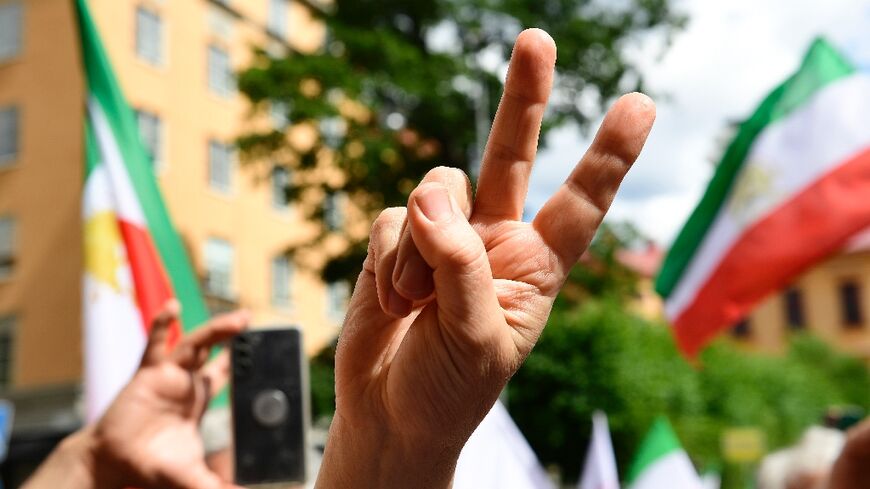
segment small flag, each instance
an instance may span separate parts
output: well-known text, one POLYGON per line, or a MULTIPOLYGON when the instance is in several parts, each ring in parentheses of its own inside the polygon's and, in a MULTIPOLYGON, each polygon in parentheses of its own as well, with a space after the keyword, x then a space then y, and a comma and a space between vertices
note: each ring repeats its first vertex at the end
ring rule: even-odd
POLYGON ((600 411, 596 411, 592 418, 592 433, 587 453, 582 477, 578 484, 578 489, 619 489, 619 478, 606 415, 600 411))
POLYGON ((695 356, 716 334, 741 321, 764 297, 786 286, 809 267, 844 247, 849 239, 870 225, 870 115, 870 74, 857 72, 833 47, 820 38, 812 44, 798 71, 768 95, 750 118, 740 124, 701 200, 676 239, 657 278, 656 289, 665 299, 665 314, 673 325, 679 347, 687 356, 695 356))
MULTIPOLYGON (((111 68, 85 0, 76 0, 87 89, 85 128, 86 165, 82 204, 84 226, 83 331, 85 351, 85 391, 86 415, 89 420, 96 419, 130 378, 140 361, 151 322, 168 299, 175 297, 182 303, 181 323, 187 330, 205 321, 208 315, 194 274, 179 237, 172 226, 139 136, 132 111, 125 100, 111 68)), ((175 341, 181 336, 181 325, 175 324, 172 334, 175 341)))
POLYGON ((501 402, 497 401, 491 410, 473 433, 461 452, 455 472, 453 489, 499 488, 504 489, 556 489, 540 464, 531 448, 501 402))
POLYGON ((681 446, 677 437, 667 420, 663 417, 659 417, 654 423, 637 452, 628 473, 627 481, 629 489, 700 489, 704 487, 688 456, 681 446))

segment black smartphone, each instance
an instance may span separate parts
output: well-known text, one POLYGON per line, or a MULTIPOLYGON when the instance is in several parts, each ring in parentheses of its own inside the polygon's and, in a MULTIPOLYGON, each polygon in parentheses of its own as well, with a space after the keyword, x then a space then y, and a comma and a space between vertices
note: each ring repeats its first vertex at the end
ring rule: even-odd
POLYGON ((307 371, 300 330, 292 327, 282 327, 250 330, 235 337, 231 346, 232 381, 230 386, 234 445, 235 480, 239 484, 305 483, 306 478, 306 439, 308 420, 307 371))

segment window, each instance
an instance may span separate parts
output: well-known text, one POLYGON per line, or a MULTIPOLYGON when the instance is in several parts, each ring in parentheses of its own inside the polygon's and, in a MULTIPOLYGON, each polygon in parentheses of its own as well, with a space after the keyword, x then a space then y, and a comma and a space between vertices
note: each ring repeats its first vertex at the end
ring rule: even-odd
POLYGON ((842 322, 845 327, 859 327, 863 325, 863 314, 861 300, 861 288, 859 283, 854 280, 848 280, 840 283, 839 290, 842 322))
POLYGON ((271 184, 272 203, 275 208, 285 210, 289 205, 290 202, 287 193, 287 189, 290 184, 290 171, 284 166, 277 165, 272 169, 271 184))
POLYGON ((230 62, 230 58, 228 52, 224 49, 215 45, 208 46, 208 82, 210 89, 220 96, 227 97, 231 96, 235 88, 235 81, 230 62))
POLYGON ((269 32, 278 37, 285 38, 287 34, 287 29, 288 7, 287 0, 269 0, 269 9, 267 27, 269 32))
POLYGON ((803 301, 803 296, 801 290, 793 287, 786 290, 784 296, 786 311, 787 326, 792 330, 800 330, 805 328, 805 321, 803 301))
POLYGON ((12 162, 17 158, 19 150, 19 112, 17 107, 0 108, 0 167, 7 165, 12 162))
POLYGON ((0 62, 12 59, 20 55, 22 46, 23 7, 20 1, 17 1, 0 4, 0 62))
POLYGON ((323 222, 327 230, 334 231, 339 230, 342 226, 344 219, 342 210, 343 200, 343 193, 331 193, 326 195, 323 202, 323 222))
POLYGON ((292 264, 287 256, 282 255, 274 258, 271 264, 272 292, 272 305, 278 307, 287 307, 291 305, 291 293, 293 274, 293 268, 292 264))
POLYGON ((222 239, 214 238, 210 238, 206 241, 205 248, 205 265, 206 269, 205 286, 206 293, 220 298, 229 299, 233 299, 232 280, 232 274, 234 259, 234 250, 232 246, 229 242, 222 239))
POLYGON ((750 323, 749 318, 745 318, 734 325, 731 332, 733 337, 737 338, 742 339, 748 338, 751 334, 751 327, 750 323))
POLYGON ((0 279, 9 277, 12 273, 14 269, 15 259, 15 222, 13 218, 9 217, 0 217, 0 279))
POLYGON ((327 283, 327 310, 326 312, 329 319, 335 322, 339 322, 343 320, 346 312, 347 304, 349 297, 349 287, 346 281, 327 283))
POLYGON ((139 6, 136 12, 136 51, 138 56, 142 59, 154 65, 159 65, 163 62, 162 22, 160 17, 157 13, 139 6))
POLYGON ((136 110, 136 116, 141 140, 152 162, 152 167, 156 170, 162 168, 163 164, 162 151, 162 121, 157 115, 144 111, 136 110))
POLYGON ((0 387, 7 387, 12 384, 13 364, 13 353, 15 326, 15 316, 0 316, 0 387))
POLYGON ((231 146, 215 141, 209 141, 209 182, 211 187, 222 192, 227 193, 232 190, 233 156, 233 151, 231 146))

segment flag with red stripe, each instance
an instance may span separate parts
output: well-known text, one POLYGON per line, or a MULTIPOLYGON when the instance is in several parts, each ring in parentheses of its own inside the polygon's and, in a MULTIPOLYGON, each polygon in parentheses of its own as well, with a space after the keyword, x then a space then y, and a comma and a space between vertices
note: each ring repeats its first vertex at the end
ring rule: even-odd
POLYGON ((672 324, 681 351, 692 357, 719 333, 743 319, 763 298, 785 286, 810 267, 842 248, 849 238, 870 225, 870 75, 858 72, 825 40, 814 41, 797 72, 767 96, 752 116, 738 126, 736 136, 728 147, 702 199, 676 239, 657 278, 656 289, 665 299, 666 315, 672 324))
POLYGON ((181 323, 173 325, 172 341, 176 341, 184 329, 191 328, 207 320, 207 312, 194 274, 179 237, 171 223, 153 174, 146 151, 140 141, 133 113, 123 96, 113 72, 85 0, 76 0, 87 89, 85 128, 86 150, 86 166, 82 205, 85 251, 83 286, 83 330, 85 353, 85 396, 87 418, 93 419, 99 416, 134 372, 140 360, 151 321, 169 298, 177 298, 182 304, 181 323))

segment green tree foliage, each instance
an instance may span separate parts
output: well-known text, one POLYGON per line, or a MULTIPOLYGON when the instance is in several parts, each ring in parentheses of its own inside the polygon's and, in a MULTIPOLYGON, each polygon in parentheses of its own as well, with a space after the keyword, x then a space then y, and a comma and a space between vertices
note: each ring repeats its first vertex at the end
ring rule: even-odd
MULTIPOLYGON (((500 70, 520 29, 532 26, 544 28, 558 41, 559 51, 554 95, 543 131, 572 120, 584 129, 608 101, 622 92, 644 88, 636 63, 625 55, 625 47, 655 38, 666 39, 684 20, 672 7, 672 0, 628 0, 618 3, 577 0, 337 0, 324 10, 312 9, 327 24, 328 34, 324 49, 315 53, 294 52, 282 59, 260 52, 253 66, 239 75, 239 88, 258 108, 286 110, 293 125, 310 125, 320 130, 313 144, 294 145, 281 128, 242 135, 238 141, 245 159, 288 166, 293 172, 289 196, 311 202, 325 194, 341 192, 369 218, 386 206, 403 205, 417 181, 432 167, 445 164, 468 171, 476 161, 480 137, 485 135, 501 92, 500 70), (343 179, 315 178, 324 157, 340 169, 343 179)), ((352 278, 360 268, 365 247, 362 236, 349 236, 350 247, 342 256, 334 256, 325 270, 327 280, 352 278)), ((318 247, 330 229, 324 225, 321 233, 298 247, 318 247)), ((316 206, 308 206, 308 218, 322 223, 323 211, 316 206)))
POLYGON ((645 246, 648 242, 633 224, 626 222, 603 222, 587 251, 580 260, 580 264, 571 270, 561 293, 557 298, 554 308, 562 308, 580 304, 588 297, 606 298, 623 305, 637 293, 638 274, 618 261, 618 253, 622 250, 645 246))
MULTIPOLYGON (((765 433, 769 449, 794 443, 805 428, 821 421, 827 407, 835 405, 854 405, 866 408, 870 399, 870 378, 862 362, 836 353, 815 338, 795 336, 785 356, 768 356, 743 352, 726 341, 719 341, 703 353, 696 367, 679 357, 667 326, 636 317, 615 301, 589 299, 581 307, 555 309, 538 344, 509 386, 509 410, 543 463, 558 465, 566 479, 577 478, 588 441, 592 411, 600 408, 609 414, 613 440, 619 466, 626 469, 637 446, 657 414, 668 415, 686 448, 698 466, 723 465, 719 451, 721 434, 726 427, 758 427, 765 433)), ((743 487, 739 468, 725 465, 725 487, 743 487)))

